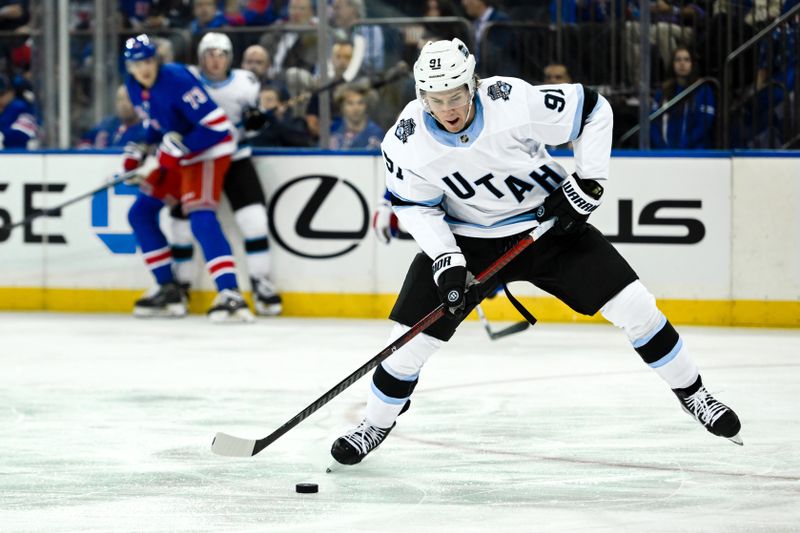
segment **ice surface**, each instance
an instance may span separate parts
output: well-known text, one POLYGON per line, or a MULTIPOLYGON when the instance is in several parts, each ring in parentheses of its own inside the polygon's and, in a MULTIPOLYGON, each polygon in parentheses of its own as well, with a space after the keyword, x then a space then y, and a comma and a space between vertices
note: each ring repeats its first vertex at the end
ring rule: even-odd
POLYGON ((384 321, 277 319, 249 325, 211 325, 202 317, 168 321, 136 320, 127 316, 0 313, 0 531, 308 531, 450 531, 711 532, 796 531, 800 530, 800 331, 678 327, 702 371, 707 387, 737 410, 743 422, 744 448, 709 434, 682 412, 674 396, 612 326, 539 324, 523 333, 492 342, 477 322, 464 323, 456 337, 425 366, 413 403, 383 446, 360 465, 325 474, 331 441, 359 419, 369 378, 365 378, 255 457, 235 460, 210 453, 211 438, 218 430, 253 439, 267 435, 383 348, 391 327, 384 321), (318 482, 319 494, 295 494, 296 482, 318 482))

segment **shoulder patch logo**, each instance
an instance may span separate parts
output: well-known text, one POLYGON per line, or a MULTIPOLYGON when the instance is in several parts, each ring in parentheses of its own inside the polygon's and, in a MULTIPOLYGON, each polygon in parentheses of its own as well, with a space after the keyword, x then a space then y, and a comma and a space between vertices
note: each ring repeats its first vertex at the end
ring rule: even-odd
POLYGON ((414 134, 415 128, 415 123, 412 117, 408 119, 401 119, 398 124, 396 128, 394 133, 396 137, 404 143, 407 143, 407 138, 414 134))
POLYGON ((504 100, 509 100, 509 96, 512 89, 512 85, 502 81, 498 81, 488 88, 488 94, 492 100, 497 100, 502 98, 504 100))

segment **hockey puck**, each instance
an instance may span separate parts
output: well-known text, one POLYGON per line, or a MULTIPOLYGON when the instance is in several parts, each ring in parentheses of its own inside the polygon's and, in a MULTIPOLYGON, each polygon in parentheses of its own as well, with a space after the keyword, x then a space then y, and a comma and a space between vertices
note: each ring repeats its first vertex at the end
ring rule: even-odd
POLYGON ((314 483, 296 483, 296 493, 317 493, 319 490, 318 484, 314 483))

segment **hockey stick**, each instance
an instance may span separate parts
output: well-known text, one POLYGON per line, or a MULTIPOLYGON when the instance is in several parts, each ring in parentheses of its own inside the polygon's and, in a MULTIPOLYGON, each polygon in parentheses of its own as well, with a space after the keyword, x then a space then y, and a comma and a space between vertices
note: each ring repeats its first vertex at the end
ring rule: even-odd
POLYGON ((312 90, 303 92, 292 98, 287 101, 287 105, 291 106, 300 102, 304 102, 309 100, 320 93, 334 89, 340 85, 347 83, 352 83, 361 89, 367 90, 372 89, 377 89, 387 84, 392 83, 406 75, 409 70, 408 64, 404 61, 400 61, 383 73, 373 76, 364 76, 357 78, 354 77, 355 72, 351 74, 347 72, 312 90))
POLYGON ((141 167, 118 175, 112 180, 95 189, 71 199, 56 206, 34 211, 23 219, 17 222, 0 227, 0 237, 4 236, 12 231, 11 230, 17 227, 26 225, 38 218, 44 216, 58 216, 63 208, 80 201, 93 196, 99 192, 124 182, 142 172, 141 167))
MULTIPOLYGON (((406 332, 363 365, 292 418, 268 436, 257 440, 240 438, 221 432, 217 433, 212 443, 212 451, 219 455, 235 457, 249 457, 258 453, 275 441, 341 393, 374 368, 390 355, 445 315, 445 305, 441 304, 419 321, 406 332)), ((521 253, 553 225, 553 221, 548 221, 535 229, 533 233, 525 236, 476 277, 476 282, 483 283, 492 277, 521 253)))
POLYGON ((530 325, 530 323, 526 321, 522 321, 518 322, 498 331, 493 332, 491 328, 488 320, 479 304, 475 309, 481 322, 491 340, 496 340, 503 337, 526 330, 530 325))

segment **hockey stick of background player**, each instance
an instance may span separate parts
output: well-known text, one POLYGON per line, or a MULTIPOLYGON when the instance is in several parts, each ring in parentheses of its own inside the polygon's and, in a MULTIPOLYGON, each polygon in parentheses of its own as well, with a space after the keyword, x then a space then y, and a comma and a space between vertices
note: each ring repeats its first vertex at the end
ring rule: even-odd
POLYGON ((24 218, 24 219, 14 223, 0 227, 0 237, 4 237, 14 228, 28 224, 37 218, 44 216, 58 216, 63 208, 80 201, 93 196, 97 193, 126 181, 132 178, 142 172, 141 167, 121 174, 115 175, 116 177, 99 187, 69 200, 58 205, 35 211, 24 218))
POLYGON ((496 340, 503 337, 526 330, 530 325, 530 323, 526 321, 521 321, 513 324, 505 328, 495 332, 492 331, 490 324, 483 311, 480 305, 477 305, 475 310, 488 335, 491 340, 496 340))
MULTIPOLYGON (((212 442, 212 451, 219 455, 235 457, 248 457, 257 454, 341 393, 374 368, 390 355, 438 320, 445 314, 445 305, 441 304, 371 359, 268 436, 258 440, 238 438, 219 431, 212 442)), ((507 251, 476 277, 477 282, 484 283, 502 269, 536 240, 553 225, 554 220, 549 220, 536 228, 532 233, 525 236, 515 245, 507 251)))
POLYGON ((346 83, 352 83, 361 88, 368 89, 376 89, 393 82, 405 76, 409 71, 409 65, 404 61, 400 61, 382 73, 372 76, 365 76, 355 79, 346 72, 342 75, 310 91, 304 92, 288 100, 287 105, 291 106, 295 104, 309 100, 313 97, 323 92, 331 90, 340 85, 346 83))

